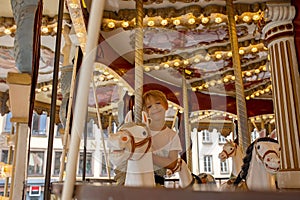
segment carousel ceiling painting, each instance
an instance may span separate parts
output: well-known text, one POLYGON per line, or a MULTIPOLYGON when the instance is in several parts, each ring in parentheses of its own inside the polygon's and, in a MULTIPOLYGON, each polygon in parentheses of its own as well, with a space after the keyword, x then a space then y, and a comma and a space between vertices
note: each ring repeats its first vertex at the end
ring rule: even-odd
MULTIPOLYGON (((216 110, 236 114, 236 98, 235 77, 234 73, 226 7, 226 1, 216 0, 150 0, 144 2, 143 37, 143 54, 144 90, 155 89, 164 90, 169 100, 182 109, 182 76, 186 80, 191 113, 201 110, 216 110)), ((101 27, 99 44, 97 50, 96 65, 94 73, 98 105, 102 108, 108 106, 107 111, 112 113, 112 104, 120 101, 125 93, 130 96, 134 94, 135 40, 135 20, 136 14, 135 1, 111 0, 106 2, 101 27)), ((238 48, 248 117, 273 113, 271 77, 267 48, 262 37, 262 28, 268 23, 265 1, 251 1, 235 0, 234 12, 238 42, 238 48)), ((51 82, 53 75, 54 52, 57 27, 57 16, 58 2, 50 0, 43 0, 42 41, 40 66, 37 89, 37 101, 47 101, 51 96, 51 82)), ((17 27, 14 22, 9 0, 2 0, 6 2, 1 6, 0 27, 0 89, 2 94, 7 92, 6 78, 7 72, 14 72, 18 71, 15 65, 13 47, 14 33, 17 27)), ((91 4, 91 0, 67 0, 65 6, 64 25, 71 29, 69 36, 70 40, 84 52, 87 35, 87 23, 91 4)), ((62 50, 60 66, 63 65, 64 54, 62 50)), ((89 106, 95 105, 95 100, 89 100, 89 106)), ((62 47, 64 47, 66 38, 63 36, 62 47)), ((63 96, 59 92, 59 102, 63 96)))

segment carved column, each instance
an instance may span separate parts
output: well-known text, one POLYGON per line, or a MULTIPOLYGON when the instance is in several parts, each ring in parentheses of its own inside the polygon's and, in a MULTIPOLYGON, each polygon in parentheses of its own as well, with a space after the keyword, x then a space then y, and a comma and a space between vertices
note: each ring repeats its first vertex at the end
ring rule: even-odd
POLYGON ((300 188, 300 147, 299 143, 300 139, 300 83, 297 58, 294 37, 294 29, 292 21, 295 16, 295 8, 288 3, 267 3, 268 10, 265 17, 271 21, 263 28, 263 34, 268 45, 270 57, 270 63, 272 75, 272 83, 274 104, 276 120, 276 127, 278 135, 278 139, 281 147, 281 168, 277 177, 278 179, 278 188, 300 188))
POLYGON ((17 123, 16 138, 16 142, 14 154, 12 181, 10 191, 10 199, 23 199, 26 191, 24 185, 27 175, 27 157, 29 133, 28 124, 29 107, 31 83, 32 65, 33 39, 34 31, 33 33, 35 15, 38 5, 39 0, 11 0, 11 5, 14 17, 17 27, 14 43, 15 59, 17 68, 21 73, 9 73, 7 77, 7 82, 9 86, 10 110, 12 113, 12 117, 11 121, 17 123))
POLYGON ((38 5, 38 0, 11 0, 11 4, 14 17, 17 27, 16 33, 15 35, 14 46, 16 65, 20 72, 32 74, 32 61, 33 39, 33 31, 28 30, 33 30, 34 24, 35 13, 38 5))

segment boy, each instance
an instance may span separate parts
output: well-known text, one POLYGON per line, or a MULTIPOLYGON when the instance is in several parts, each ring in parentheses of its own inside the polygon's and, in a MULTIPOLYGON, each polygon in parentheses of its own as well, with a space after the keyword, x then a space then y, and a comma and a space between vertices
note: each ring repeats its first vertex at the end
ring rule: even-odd
POLYGON ((150 90, 143 95, 143 110, 147 113, 150 120, 149 128, 151 129, 152 143, 153 159, 155 174, 155 181, 160 184, 164 185, 164 179, 163 177, 166 173, 166 169, 171 169, 175 168, 179 154, 182 150, 180 140, 178 134, 173 130, 167 127, 165 119, 165 114, 168 108, 168 104, 167 99, 164 93, 160 91, 156 90, 150 90))

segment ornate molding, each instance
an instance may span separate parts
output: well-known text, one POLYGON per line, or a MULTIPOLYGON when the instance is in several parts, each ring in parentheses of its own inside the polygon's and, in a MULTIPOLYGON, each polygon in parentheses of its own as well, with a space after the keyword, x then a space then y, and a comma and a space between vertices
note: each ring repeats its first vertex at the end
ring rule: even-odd
POLYGON ((291 21, 294 19, 296 12, 295 7, 293 6, 289 3, 267 3, 267 9, 265 13, 265 17, 269 20, 273 22, 278 21, 291 21))
POLYGON ((267 3, 267 9, 265 13, 265 16, 267 20, 267 24, 265 26, 262 31, 263 34, 262 37, 269 40, 270 37, 277 37, 277 33, 283 35, 283 33, 290 35, 293 30, 293 25, 292 21, 294 18, 296 14, 296 10, 294 6, 293 6, 289 3, 267 3))

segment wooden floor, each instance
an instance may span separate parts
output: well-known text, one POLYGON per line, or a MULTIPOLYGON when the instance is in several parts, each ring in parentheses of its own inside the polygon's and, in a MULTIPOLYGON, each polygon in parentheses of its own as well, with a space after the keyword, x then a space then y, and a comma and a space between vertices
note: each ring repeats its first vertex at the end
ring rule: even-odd
MULTIPOLYGON (((279 190, 275 192, 221 192, 216 190, 210 191, 197 190, 197 191, 190 189, 181 189, 157 188, 148 188, 128 187, 120 186, 98 183, 81 183, 79 182, 75 184, 74 194, 74 198, 80 200, 197 200, 258 200, 262 199, 267 200, 300 200, 300 190, 279 190)), ((52 194, 59 198, 61 195, 63 183, 52 183, 52 194)))

